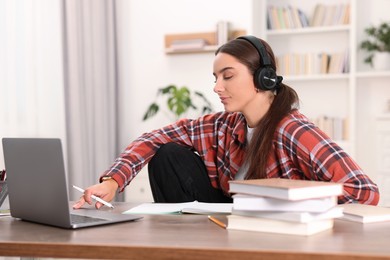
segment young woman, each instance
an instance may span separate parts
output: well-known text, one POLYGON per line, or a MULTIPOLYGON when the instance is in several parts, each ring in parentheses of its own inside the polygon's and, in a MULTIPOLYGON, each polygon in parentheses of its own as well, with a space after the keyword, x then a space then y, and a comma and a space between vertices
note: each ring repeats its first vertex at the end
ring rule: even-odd
MULTIPOLYGON (((86 202, 90 204, 92 194, 108 201, 113 199, 118 188, 121 192, 147 163, 153 196, 156 202, 183 202, 196 200, 206 202, 231 202, 228 180, 237 179, 276 178, 303 179, 307 180, 337 182, 344 184, 344 193, 338 199, 338 203, 360 203, 377 205, 379 198, 378 188, 347 153, 298 111, 299 99, 297 94, 293 89, 282 82, 282 78, 276 74, 275 58, 272 50, 266 42, 253 36, 244 36, 233 40, 220 47, 216 52, 213 71, 215 78, 214 92, 219 96, 226 111, 204 116, 194 120, 184 118, 173 124, 142 135, 130 144, 110 168, 101 176, 100 183, 87 188, 83 197, 75 204, 73 208, 79 208, 86 202)), ((98 208, 103 205, 98 202, 94 205, 98 208)))

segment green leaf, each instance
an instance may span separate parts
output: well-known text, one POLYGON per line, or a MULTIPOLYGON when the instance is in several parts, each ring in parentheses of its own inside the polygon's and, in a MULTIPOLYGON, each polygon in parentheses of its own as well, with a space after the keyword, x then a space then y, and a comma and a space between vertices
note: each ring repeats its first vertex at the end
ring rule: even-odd
MULTIPOLYGON (((200 97, 201 104, 198 106, 194 104, 191 94, 191 92, 188 88, 184 86, 180 88, 174 85, 169 85, 163 88, 159 88, 157 92, 157 97, 163 96, 167 96, 166 103, 168 110, 175 115, 176 118, 180 118, 180 117, 191 109, 196 111, 200 110, 201 114, 209 113, 213 111, 211 104, 202 93, 194 91, 196 97, 197 96, 200 97)), ((149 107, 143 118, 145 120, 155 115, 159 111, 159 107, 155 101, 149 107)))
POLYGON ((148 108, 146 112, 143 117, 143 121, 144 121, 153 116, 159 111, 159 107, 156 103, 152 103, 148 108))
POLYGON ((367 51, 368 55, 369 56, 365 59, 365 63, 372 65, 372 57, 375 52, 390 52, 390 23, 388 22, 382 22, 379 26, 375 27, 376 26, 371 26, 367 28, 364 30, 366 34, 367 38, 367 39, 361 42, 359 46, 363 50, 367 51))

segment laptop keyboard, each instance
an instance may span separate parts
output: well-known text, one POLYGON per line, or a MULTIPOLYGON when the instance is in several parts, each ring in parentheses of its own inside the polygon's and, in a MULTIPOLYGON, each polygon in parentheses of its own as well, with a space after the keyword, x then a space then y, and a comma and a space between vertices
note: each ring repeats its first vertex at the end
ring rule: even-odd
POLYGON ((106 219, 92 217, 79 215, 73 214, 71 214, 71 223, 73 224, 90 223, 96 222, 107 221, 106 219))

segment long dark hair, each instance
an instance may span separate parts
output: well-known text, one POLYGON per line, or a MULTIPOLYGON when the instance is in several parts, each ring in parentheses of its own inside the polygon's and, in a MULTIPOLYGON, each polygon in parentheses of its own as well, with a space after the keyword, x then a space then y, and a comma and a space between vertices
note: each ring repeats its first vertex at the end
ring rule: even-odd
MULTIPOLYGON (((274 138, 275 131, 277 126, 282 119, 294 109, 299 108, 299 98, 295 90, 283 83, 280 83, 273 101, 268 111, 256 126, 250 143, 247 147, 246 161, 247 159, 249 166, 245 179, 250 179, 267 178, 267 163, 269 156, 273 151, 272 143, 274 138)), ((234 39, 223 45, 215 53, 225 53, 234 57, 247 67, 254 76, 255 71, 262 66, 263 62, 258 52, 252 44, 243 39, 234 39)), ((271 48, 267 42, 261 39, 258 39, 264 46, 267 52, 271 62, 271 66, 276 72, 276 63, 274 54, 271 48)))

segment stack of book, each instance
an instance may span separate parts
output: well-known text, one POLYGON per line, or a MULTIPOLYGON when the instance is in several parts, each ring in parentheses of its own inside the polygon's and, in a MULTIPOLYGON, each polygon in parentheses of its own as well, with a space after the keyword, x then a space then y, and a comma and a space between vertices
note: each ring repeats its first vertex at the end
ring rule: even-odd
POLYGON ((344 140, 348 140, 348 128, 349 120, 346 118, 327 116, 329 115, 320 115, 319 117, 309 119, 315 124, 315 125, 327 134, 331 138, 334 140, 340 141, 344 140))
POLYGON ((334 219, 343 216, 343 209, 337 206, 337 196, 341 195, 343 191, 343 185, 338 183, 302 180, 279 179, 276 178, 272 179, 240 180, 230 181, 230 192, 234 193, 232 214, 227 216, 227 229, 277 233, 281 234, 302 235, 311 235, 333 228, 334 219))
POLYGON ((276 59, 277 67, 281 75, 306 75, 329 74, 337 74, 348 73, 350 69, 349 60, 349 50, 343 52, 333 53, 327 53, 323 52, 319 53, 289 53, 277 56, 276 59))

